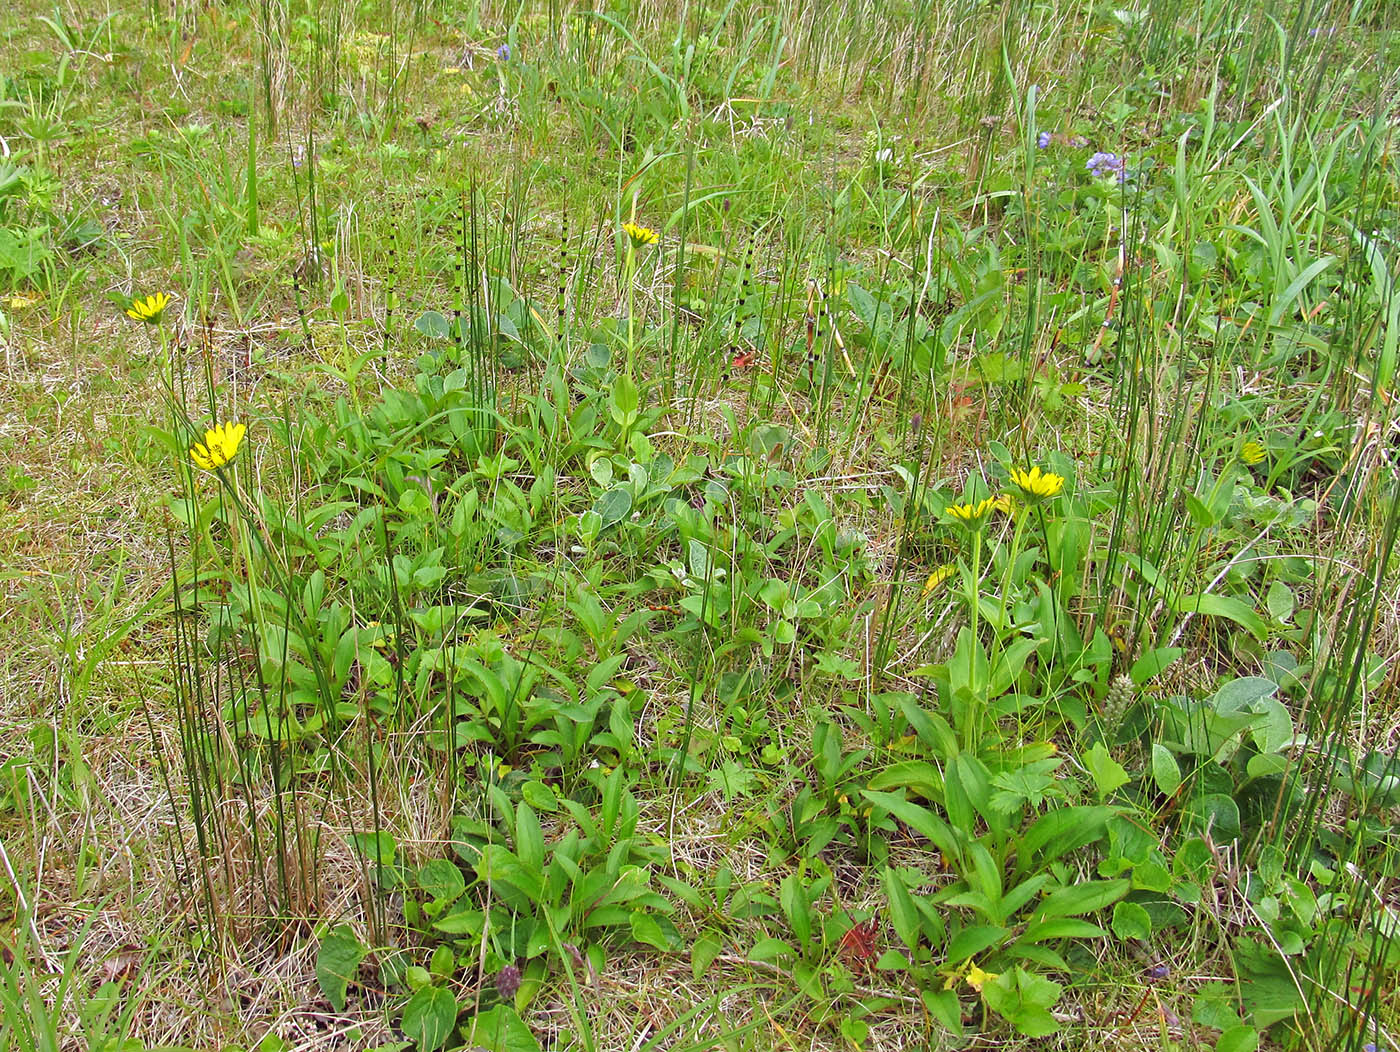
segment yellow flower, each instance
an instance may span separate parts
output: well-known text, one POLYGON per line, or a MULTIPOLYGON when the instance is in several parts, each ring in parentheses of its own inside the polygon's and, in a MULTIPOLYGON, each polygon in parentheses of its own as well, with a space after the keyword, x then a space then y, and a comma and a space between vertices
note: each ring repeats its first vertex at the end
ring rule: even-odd
POLYGON ((643 247, 657 243, 659 239, 659 235, 655 230, 626 221, 623 225, 623 230, 627 235, 634 249, 639 249, 643 247))
POLYGON ((200 469, 211 470, 225 466, 235 457, 246 431, 246 425, 234 422, 227 422, 205 432, 205 442, 193 445, 189 451, 192 460, 200 469))
POLYGON ((20 293, 13 296, 9 299, 8 304, 9 309, 15 311, 25 310, 37 303, 42 299, 41 294, 37 293, 20 293))
POLYGON ((953 575, 956 567, 952 564, 943 564, 935 569, 928 577, 923 589, 923 595, 927 596, 953 575))
POLYGON ((973 962, 966 976, 966 981, 969 986, 980 993, 985 983, 993 981, 997 978, 999 973, 991 973, 983 971, 977 964, 973 962))
POLYGON ((975 504, 949 504, 946 510, 950 516, 969 529, 979 528, 988 515, 994 510, 1009 511, 1009 499, 1004 495, 986 498, 975 504))
POLYGON ((1255 441, 1246 441, 1241 448, 1239 455, 1240 461, 1249 466, 1257 465, 1265 459, 1266 451, 1262 445, 1255 441))
POLYGON ((161 319, 171 301, 171 297, 163 292, 150 295, 143 299, 139 298, 135 299, 125 313, 132 319, 150 324, 157 324, 161 319))
POLYGON ((1019 469, 1012 469, 1009 474, 1010 481, 1023 495, 1028 500, 1033 502, 1054 497, 1062 491, 1065 479, 1062 475, 1042 471, 1038 466, 1026 471, 1019 469))

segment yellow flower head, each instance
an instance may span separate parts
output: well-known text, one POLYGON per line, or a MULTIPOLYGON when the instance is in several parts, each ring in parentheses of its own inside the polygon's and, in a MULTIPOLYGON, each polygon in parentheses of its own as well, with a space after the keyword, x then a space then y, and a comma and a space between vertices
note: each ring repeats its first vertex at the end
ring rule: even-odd
POLYGON ((1239 460, 1248 466, 1257 465, 1265 459, 1266 450, 1260 443, 1251 440, 1244 443, 1239 454, 1239 460))
POLYGON ((974 962, 966 975, 966 981, 968 985, 980 993, 985 983, 994 981, 1000 973, 990 973, 983 970, 974 962))
POLYGON ((125 313, 132 319, 154 325, 160 321, 171 301, 171 297, 162 291, 146 297, 135 299, 125 313))
POLYGON ((935 569, 928 577, 923 589, 923 596, 929 595, 948 579, 952 576, 956 569, 953 564, 943 564, 935 569))
POLYGON ((1065 481, 1062 475, 1046 472, 1037 466, 1027 471, 1019 469, 1012 469, 1009 474, 1010 481, 1023 495, 1029 501, 1037 501, 1051 498, 1061 493, 1065 481))
POLYGON ((1006 494, 986 498, 976 503, 958 504, 949 504, 946 510, 951 517, 969 529, 978 529, 993 510, 1010 511, 1010 501, 1006 494))
POLYGON ((657 243, 659 239, 658 232, 650 228, 638 225, 629 221, 623 224, 623 231, 628 237, 633 248, 637 249, 657 243))
POLYGON ((189 449, 190 456, 195 465, 204 470, 213 470, 227 465, 236 455, 246 431, 246 425, 234 422, 227 422, 205 432, 205 439, 203 443, 197 443, 189 449))

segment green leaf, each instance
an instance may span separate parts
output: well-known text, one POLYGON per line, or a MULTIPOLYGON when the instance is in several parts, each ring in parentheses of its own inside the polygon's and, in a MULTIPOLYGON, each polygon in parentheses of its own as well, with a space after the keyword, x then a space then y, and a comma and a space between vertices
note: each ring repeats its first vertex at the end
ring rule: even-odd
POLYGON ((1042 918, 1077 915, 1096 911, 1124 897, 1130 889, 1130 880, 1120 878, 1111 880, 1096 880, 1084 881, 1058 889, 1045 898, 1034 912, 1037 917, 1042 918))
POLYGON ((1238 624, 1262 643, 1267 637, 1267 626, 1251 606, 1238 599, 1208 593, 1199 595, 1181 597, 1172 605, 1175 612, 1181 614, 1192 612, 1209 616, 1225 618, 1238 624))
POLYGON ((1048 1010, 1057 1002, 1062 989, 1060 985, 1017 966, 1011 971, 1005 972, 983 987, 983 996, 988 1006, 1008 1020, 1019 1031, 1029 1037, 1044 1037, 1056 1032, 1060 1026, 1048 1010))
POLYGON ((348 984, 355 976, 368 950, 358 939, 348 925, 340 925, 322 940, 318 952, 316 967, 317 980, 321 990, 337 1013, 345 1011, 348 984))
POLYGON ((711 964, 721 951, 722 945, 718 939, 711 935, 701 937, 692 944, 691 953, 691 965, 693 980, 698 981, 706 972, 711 964))
POLYGON ((1184 647, 1163 647, 1151 650, 1143 654, 1133 665, 1129 671, 1129 675, 1135 685, 1141 686, 1160 674, 1184 654, 1184 647))
POLYGON ((1081 759, 1093 778, 1099 797, 1105 797, 1128 782, 1130 778, 1126 771, 1111 755, 1103 742, 1097 742, 1081 759))
POLYGON ((471 1021, 466 1039, 466 1047, 478 1047, 489 1052, 540 1052, 539 1042, 520 1018, 514 1008, 506 1005, 498 1005, 480 1014, 471 1021))
POLYGON ((891 922, 897 935, 906 947, 911 950, 917 945, 920 931, 920 915, 911 895, 903 880, 894 869, 887 867, 880 873, 889 905, 891 922))
POLYGON ((1262 677, 1238 677, 1224 684, 1212 698, 1211 705, 1215 712, 1223 714, 1231 714, 1250 710, 1256 701, 1273 696, 1278 690, 1278 685, 1272 680, 1262 677))
POLYGON ((602 494, 595 502, 592 509, 599 517, 601 521, 599 533, 621 521, 630 514, 633 504, 633 497, 630 487, 623 485, 609 490, 602 494))
POLYGON ((1151 934, 1151 919, 1145 908, 1135 902, 1119 901, 1114 907, 1111 927, 1114 933, 1120 939, 1132 939, 1147 940, 1151 934))
POLYGON ((1166 796, 1172 796, 1181 785, 1182 777, 1176 758, 1167 748, 1159 743, 1153 743, 1151 751, 1151 762, 1153 777, 1159 792, 1166 796))
POLYGON ((1008 929, 996 926, 971 926, 958 931, 950 941, 947 950, 947 964, 956 964, 973 956, 992 946, 999 944, 1008 935, 1008 929))
POLYGON ((782 881, 780 887, 780 902, 799 944, 805 944, 810 940, 811 930, 810 904, 807 896, 803 877, 798 872, 790 872, 782 881))
POLYGON ((963 1031, 960 1003, 955 992, 951 990, 939 989, 922 991, 921 998, 931 1017, 937 1021, 947 1030, 956 1037, 962 1035, 963 1031))
POLYGON ((1265 607, 1271 617, 1276 621, 1282 623, 1290 622, 1294 614, 1296 602, 1293 590, 1282 580, 1276 579, 1270 584, 1265 597, 1265 607))
POLYGON ((432 340, 447 340, 451 334, 451 326, 447 318, 439 312, 434 310, 429 310, 420 315, 416 320, 414 324, 415 329, 432 340))
POLYGON ((862 789, 862 794, 869 802, 885 810, 933 843, 945 856, 955 859, 962 856, 961 845, 955 833, 944 821, 927 809, 893 794, 862 789))
POLYGON ((1226 1029, 1222 1032, 1215 1045, 1215 1052, 1256 1052, 1259 1046, 1260 1038, 1258 1033, 1253 1027, 1242 1024, 1237 1024, 1226 1029))
POLYGON ((445 859, 434 859, 425 863, 418 871, 417 882, 420 889, 430 898, 445 905, 454 901, 465 891, 466 883, 462 872, 455 863, 445 859))
POLYGON ((672 947, 656 918, 644 910, 634 910, 630 916, 630 926, 632 937, 636 941, 652 947, 663 952, 669 951, 672 947))
POLYGON ((1020 873, 1028 872, 1034 861, 1049 862, 1069 852, 1094 842, 1104 836, 1108 820, 1119 813, 1119 809, 1108 805, 1078 805, 1054 809, 1032 823, 1021 838, 1017 853, 1017 868, 1020 873))
POLYGON ((878 791, 903 786, 908 792, 933 802, 942 801, 944 791, 943 774, 930 762, 919 760, 898 761, 881 770, 869 781, 868 788, 878 791))
POLYGON ((429 985, 421 988, 412 996, 404 1008, 400 1026, 404 1033, 417 1043, 420 1052, 433 1052, 445 1044, 455 1026, 459 1009, 458 1003, 452 993, 443 987, 429 985))

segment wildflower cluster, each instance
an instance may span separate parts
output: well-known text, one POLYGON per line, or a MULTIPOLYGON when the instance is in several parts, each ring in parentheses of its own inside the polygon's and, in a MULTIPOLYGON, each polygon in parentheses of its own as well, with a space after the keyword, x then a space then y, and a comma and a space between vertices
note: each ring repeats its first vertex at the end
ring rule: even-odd
POLYGON ((1053 137, 1051 132, 1047 131, 1041 131, 1037 138, 1037 145, 1041 150, 1048 148, 1052 141, 1053 137))
POLYGON ((1112 176, 1116 176, 1118 182, 1122 183, 1127 179, 1125 160, 1114 153, 1100 151, 1093 154, 1086 163, 1086 168, 1093 177, 1100 178, 1106 178, 1112 176))

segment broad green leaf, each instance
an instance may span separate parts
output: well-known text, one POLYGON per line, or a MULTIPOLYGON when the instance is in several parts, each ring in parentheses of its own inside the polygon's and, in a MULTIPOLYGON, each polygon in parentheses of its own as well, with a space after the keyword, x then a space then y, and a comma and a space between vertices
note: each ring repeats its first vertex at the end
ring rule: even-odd
POLYGON ((957 932, 950 941, 947 950, 947 963, 951 965, 957 964, 989 948, 1002 942, 1010 932, 1004 927, 984 925, 964 928, 957 932))
POLYGON ((1040 918, 1077 915, 1092 912, 1105 907, 1125 896, 1130 889, 1130 880, 1120 878, 1111 880, 1090 880, 1060 888, 1046 897, 1034 911, 1036 916, 1040 918))
POLYGON ((656 918, 641 909, 631 912, 630 921, 631 934, 634 940, 664 952, 669 951, 671 946, 656 918))
POLYGON ((1079 805, 1058 808, 1037 819, 1022 836, 1017 851, 1017 871, 1024 873, 1030 870, 1033 861, 1050 862, 1066 853, 1094 842, 1104 836, 1109 819, 1119 814, 1119 808, 1107 805, 1079 805))
POLYGON ((353 980, 368 950, 359 940, 348 925, 340 925, 322 940, 318 951, 316 973, 319 986, 337 1013, 345 1011, 348 982, 353 980))
POLYGON ((600 495, 593 505, 592 511, 598 515, 601 522, 598 531, 600 533, 624 519, 630 514, 634 502, 630 487, 624 485, 613 488, 600 495))
POLYGON ((420 889, 433 900, 445 904, 452 902, 464 892, 466 887, 465 878, 456 863, 445 859, 433 859, 425 863, 418 871, 417 882, 420 889))
POLYGON ((1151 761, 1153 777, 1159 792, 1166 796, 1172 796, 1181 785, 1182 777, 1176 758, 1167 748, 1159 743, 1153 743, 1151 751, 1151 761))
POLYGON ((921 999, 930 1016, 938 1022, 955 1037, 960 1037, 963 1033, 961 1005, 955 991, 944 989, 924 990, 921 994, 921 999))
POLYGON ((691 951, 691 967, 693 979, 697 982, 708 970, 710 965, 718 955, 723 947, 719 939, 711 935, 706 935, 701 937, 692 944, 691 951))
POLYGON ((1113 907, 1112 928, 1115 935, 1122 940, 1132 939, 1147 940, 1151 934, 1151 919, 1145 908, 1135 902, 1120 901, 1113 907))
POLYGON ((467 1028, 466 1047, 483 1049, 487 1052, 541 1052, 539 1043, 513 1007, 505 1005, 498 1005, 475 1017, 467 1028))
POLYGON ((416 1042, 420 1052, 433 1052, 445 1044, 455 1026, 459 1009, 458 1003, 452 993, 444 987, 428 985, 418 990, 405 1005, 399 1026, 407 1036, 416 1042))
POLYGON ((1243 1024, 1237 1024, 1224 1030, 1216 1041, 1215 1052, 1256 1052, 1260 1042, 1260 1035, 1253 1027, 1243 1024))
POLYGON ((1278 685, 1273 681, 1263 677, 1252 676, 1233 679, 1221 686, 1211 700, 1211 706, 1219 714, 1230 714, 1250 710, 1254 703, 1264 698, 1270 697, 1278 691, 1278 685))
POLYGON ((1111 755, 1103 742, 1097 742, 1081 757, 1084 765, 1094 779, 1096 790, 1101 798, 1108 795, 1128 782, 1130 778, 1125 769, 1111 755))
POLYGON ((1238 599, 1208 593, 1182 597, 1171 605, 1177 614, 1194 613, 1223 618, 1237 623, 1262 643, 1267 638, 1267 626, 1251 606, 1238 599))
POLYGON ((1140 686, 1148 682, 1164 671, 1184 654, 1184 647, 1163 647, 1151 650, 1143 654, 1133 665, 1129 671, 1129 675, 1135 685, 1140 686))
POLYGON ((869 788, 876 791, 902 787, 912 794, 935 803, 943 799, 944 788, 943 775, 932 763, 920 760, 909 760, 895 763, 879 771, 869 782, 869 788))
POLYGON ((957 859, 962 857, 962 846, 958 837, 944 821, 926 808, 893 794, 862 789, 862 794, 869 802, 883 809, 930 841, 948 858, 957 859))

